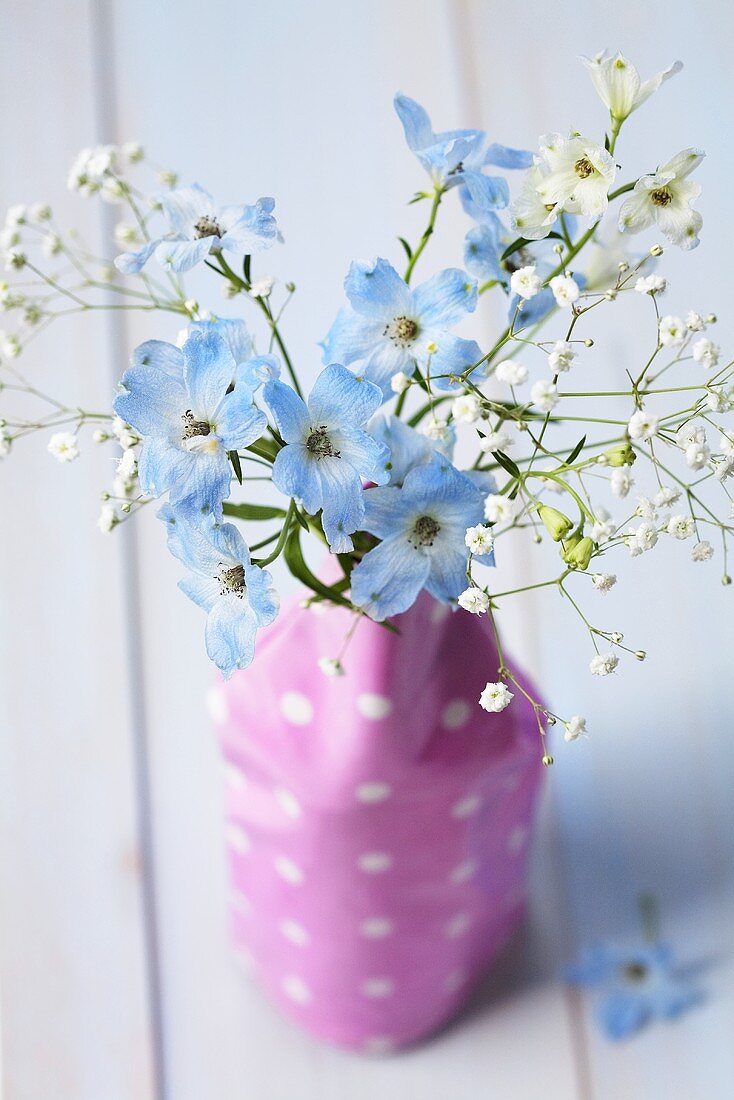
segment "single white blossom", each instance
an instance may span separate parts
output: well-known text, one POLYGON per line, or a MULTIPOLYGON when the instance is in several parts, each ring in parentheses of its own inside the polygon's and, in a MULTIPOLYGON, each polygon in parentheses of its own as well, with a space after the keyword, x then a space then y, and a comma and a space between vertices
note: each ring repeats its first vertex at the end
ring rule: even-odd
POLYGON ((469 587, 460 594, 457 601, 460 607, 474 615, 483 615, 488 611, 490 603, 488 595, 480 589, 475 587, 469 587))
POLYGON ((494 524, 511 522, 515 515, 515 503, 507 497, 499 494, 490 494, 485 498, 484 507, 485 516, 489 522, 494 524))
POLYGON ((620 53, 615 56, 607 55, 605 50, 591 58, 581 58, 590 74, 594 86, 600 98, 610 112, 613 119, 620 123, 641 106, 666 81, 682 69, 682 63, 677 61, 667 68, 643 82, 635 66, 620 53))
POLYGON ((260 278, 251 284, 249 291, 250 297, 264 299, 270 296, 275 283, 275 278, 270 275, 265 275, 260 278))
POLYGON ((525 300, 530 299, 536 295, 542 288, 542 280, 536 273, 536 269, 534 265, 528 265, 520 268, 513 272, 510 281, 510 285, 512 292, 525 300))
POLYGON ((430 417, 426 421, 418 430, 428 438, 440 443, 449 443, 452 438, 452 431, 448 421, 435 417, 430 417))
POLYGON ((538 195, 546 205, 556 204, 570 213, 597 218, 605 213, 608 203, 608 193, 616 174, 616 165, 613 157, 602 146, 579 135, 564 138, 561 134, 553 133, 540 139, 541 154, 548 167, 548 173, 537 184, 538 195))
POLYGON ((491 713, 498 713, 504 710, 509 704, 514 697, 514 695, 503 682, 491 683, 488 682, 482 692, 479 698, 479 703, 482 708, 491 713))
POLYGON ((592 582, 596 590, 604 594, 608 593, 617 581, 616 575, 607 573, 600 573, 598 574, 592 574, 592 582))
POLYGON ((454 420, 464 423, 471 424, 475 423, 480 417, 482 408, 480 399, 474 394, 463 394, 452 401, 452 415, 454 420))
POLYGON ((706 368, 710 369, 716 366, 718 362, 720 354, 720 347, 705 337, 698 340, 693 344, 692 353, 694 360, 706 368))
POLYGON ((690 148, 683 151, 658 168, 657 172, 638 179, 633 190, 621 207, 619 218, 620 231, 638 232, 657 224, 664 235, 673 243, 686 250, 694 248, 699 244, 698 234, 702 225, 702 215, 690 205, 700 195, 701 185, 689 181, 687 177, 701 162, 705 154, 700 149, 690 148))
POLYGON ((579 738, 582 734, 586 732, 586 720, 583 716, 577 715, 573 715, 565 725, 565 730, 564 737, 565 741, 570 742, 579 738))
POLYGON ((707 464, 711 456, 710 448, 705 444, 693 442, 686 449, 685 453, 686 461, 689 467, 694 470, 700 470, 707 464))
POLYGON ((677 502, 680 498, 681 494, 680 490, 669 487, 662 487, 653 499, 653 504, 658 508, 663 508, 671 506, 677 502))
POLYGON ((122 477, 129 480, 135 477, 137 470, 137 457, 135 452, 131 447, 124 451, 117 464, 117 473, 122 477))
POLYGON ((492 551, 495 541, 489 529, 483 525, 477 525, 472 527, 467 528, 465 536, 465 543, 471 554, 479 556, 488 554, 492 551))
POLYGON ((539 407, 541 411, 548 413, 552 411, 559 399, 556 386, 548 380, 539 380, 532 385, 530 393, 532 402, 539 407))
POLYGON ((703 317, 697 312, 693 311, 689 311, 686 316, 685 320, 687 329, 692 332, 696 332, 705 330, 706 324, 703 317))
POLYGON ((655 520, 657 516, 656 506, 653 501, 646 497, 638 497, 635 511, 635 515, 641 518, 649 520, 655 520))
POLYGON ((706 444, 706 431, 703 426, 694 424, 689 422, 681 427, 676 434, 676 442, 678 447, 685 452, 691 444, 706 444))
POLYGON ((580 289, 577 283, 572 277, 568 276, 559 275, 554 277, 550 280, 549 285, 554 297, 556 304, 561 308, 570 307, 576 302, 580 294, 580 289))
POLYGON ((592 528, 591 536, 593 541, 598 544, 602 544, 608 541, 614 534, 616 530, 616 526, 609 512, 600 506, 595 509, 595 522, 592 528))
POLYGON ((683 342, 685 338, 687 330, 683 322, 679 317, 671 315, 666 315, 660 319, 659 326, 659 340, 661 345, 668 347, 673 347, 680 346, 683 342))
POLYGON ((692 517, 682 514, 678 514, 670 517, 666 527, 666 532, 673 537, 680 540, 684 540, 692 536, 695 532, 695 527, 692 517))
POLYGON ((345 671, 340 660, 336 658, 322 657, 318 659, 318 666, 322 673, 328 677, 333 678, 339 677, 344 675, 345 671))
POLYGON ((60 253, 63 244, 57 234, 52 232, 44 235, 41 244, 42 251, 47 258, 52 258, 60 253))
POLYGON ((79 455, 78 441, 76 436, 70 432, 59 432, 52 435, 47 446, 48 452, 56 458, 60 463, 68 463, 74 461, 79 455))
POLYGON ((549 171, 547 164, 540 157, 536 157, 533 164, 525 174, 518 197, 511 207, 512 227, 528 240, 538 240, 547 237, 560 212, 556 203, 546 202, 539 193, 539 188, 549 171))
POLYGON ((514 386, 520 385, 526 382, 528 377, 528 371, 527 367, 511 359, 507 359, 498 364, 495 371, 495 377, 500 381, 508 384, 514 386))
POLYGON ((119 521, 114 507, 109 504, 103 504, 97 523, 99 530, 103 533, 110 533, 119 521))
POLYGON ((719 449, 722 454, 729 456, 734 456, 734 430, 731 435, 726 433, 721 433, 719 441, 719 449))
POLYGON ((667 289, 667 280, 661 276, 652 274, 647 276, 638 278, 635 283, 634 289, 637 293, 650 295, 657 294, 661 294, 667 289))
POLYGON ((711 559, 714 553, 714 550, 710 542, 706 541, 698 541, 693 547, 691 557, 694 562, 698 562, 707 561, 711 559))
POLYGON ((635 557, 650 550, 657 544, 658 538, 658 532, 655 526, 649 522, 644 522, 635 529, 631 529, 625 537, 624 541, 628 548, 632 557, 635 557))
POLYGON ((620 499, 626 498, 634 482, 634 480, 630 474, 628 469, 624 467, 619 467, 612 470, 610 477, 610 488, 613 495, 620 499))
POLYGON ((390 384, 392 391, 397 394, 400 394, 407 390, 412 384, 412 380, 410 376, 403 371, 398 371, 391 377, 390 384))
POLYGON ((571 343, 563 340, 559 340, 555 344, 548 356, 548 363, 553 375, 569 371, 577 354, 574 350, 571 343))
POLYGON ((631 439, 638 440, 649 440, 657 435, 660 417, 650 413, 643 409, 639 409, 631 417, 628 424, 628 433, 631 439))
POLYGON ((493 431, 487 431, 485 435, 479 439, 479 445, 481 450, 486 453, 500 451, 504 451, 514 445, 515 440, 506 429, 500 429, 493 431))
POLYGON ((138 163, 144 159, 144 150, 141 144, 137 142, 126 142, 121 147, 121 151, 124 158, 131 163, 138 163))
POLYGON ((606 654, 597 654, 591 661, 589 666, 592 674, 599 676, 606 676, 614 672, 619 663, 619 658, 611 651, 606 654))

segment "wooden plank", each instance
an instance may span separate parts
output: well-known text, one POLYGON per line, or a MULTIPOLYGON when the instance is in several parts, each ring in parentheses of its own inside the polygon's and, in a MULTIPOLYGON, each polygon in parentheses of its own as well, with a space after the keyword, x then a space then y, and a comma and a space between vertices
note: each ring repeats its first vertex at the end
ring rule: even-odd
MULTIPOLYGON (((95 529, 100 491, 108 485, 114 469, 111 458, 84 441, 83 456, 73 468, 59 466, 45 451, 45 439, 20 442, 0 470, 5 535, 0 546, 0 569, 5 582, 0 626, 2 717, 2 853, 1 866, 3 1067, 8 1098, 24 1100, 45 1096, 68 1100, 144 1100, 152 1095, 145 954, 141 920, 141 888, 123 618, 123 546, 105 541, 95 529)), ((37 7, 12 0, 0 12, 4 160, 0 172, 2 202, 49 200, 61 222, 75 221, 95 244, 98 239, 97 213, 64 189, 68 167, 79 148, 95 139, 90 16, 85 3, 37 7)), ((104 407, 109 399, 106 330, 97 317, 62 321, 30 347, 20 362, 28 373, 65 398, 104 407)))
MULTIPOLYGON (((268 10, 229 4, 216 7, 202 27, 200 8, 188 0, 151 6, 134 0, 115 9, 115 36, 121 112, 119 137, 140 139, 158 161, 181 168, 183 179, 196 178, 226 201, 250 200, 260 194, 275 194, 287 246, 257 261, 257 269, 294 281, 300 289, 288 311, 285 331, 306 380, 320 369, 318 347, 342 298, 341 284, 351 258, 383 254, 399 262, 398 232, 417 241, 427 212, 404 204, 426 179, 406 147, 390 102, 398 87, 430 106, 440 127, 462 123, 446 5, 437 2, 348 6, 329 0, 304 6, 291 0, 279 6, 277 22, 268 10)), ((531 942, 497 980, 504 993, 486 997, 463 1024, 425 1049, 384 1063, 369 1062, 317 1046, 283 1022, 233 966, 226 930, 226 875, 223 857, 221 767, 202 701, 213 676, 203 653, 201 614, 175 591, 176 567, 167 554, 155 516, 144 515, 140 526, 143 549, 143 641, 148 691, 165 1018, 171 1096, 184 1100, 248 1092, 263 1098, 322 1097, 486 1097, 529 1094, 540 1079, 548 1083, 547 1096, 571 1100, 577 1095, 575 1063, 563 990, 544 981, 558 960, 558 905, 546 850, 539 851, 531 942), (519 968, 522 994, 510 989, 519 968)), ((452 200, 422 270, 426 273, 460 261, 463 215, 452 200)), ((155 319, 155 327, 134 325, 133 335, 173 337, 177 326, 155 319)), ((199 302, 219 304, 210 280, 192 280, 199 302)))

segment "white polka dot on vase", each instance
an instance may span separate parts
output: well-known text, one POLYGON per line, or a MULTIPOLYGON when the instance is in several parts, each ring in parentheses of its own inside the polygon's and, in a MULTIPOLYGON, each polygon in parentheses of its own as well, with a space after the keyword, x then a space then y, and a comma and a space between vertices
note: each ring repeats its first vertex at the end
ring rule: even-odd
POLYGON ((451 811, 453 817, 460 819, 465 819, 475 814, 481 809, 482 801, 478 795, 474 794, 470 794, 455 803, 451 811))
POLYGON ((301 868, 292 860, 284 856, 279 856, 274 861, 274 867, 279 876, 292 885, 299 885, 304 882, 305 876, 301 868))
POLYGON ((394 925, 391 919, 383 917, 374 917, 363 920, 359 926, 359 930, 362 936, 369 939, 380 939, 389 936, 394 931, 394 925))
POLYGON ((288 998, 297 1004, 302 1005, 308 1005, 312 1000, 312 995, 311 991, 302 978, 295 975, 288 975, 282 979, 282 988, 288 998))
POLYGON ((367 997, 374 999, 378 999, 388 997, 394 993, 395 985, 394 981, 390 978, 386 977, 373 977, 362 982, 360 987, 363 994, 367 997))
POLYGON ((436 601, 430 613, 430 621, 432 625, 437 625, 444 621, 451 613, 449 606, 436 601))
POLYGON ((362 693, 357 697, 356 706, 359 713, 364 717, 373 720, 380 720, 387 717, 392 711, 393 707, 392 701, 384 695, 373 693, 362 693))
POLYGON ((449 920, 446 925, 444 931, 446 937, 451 939, 460 937, 467 931, 471 923, 471 918, 469 914, 465 913, 459 913, 449 920))
POLYGON ((449 993, 456 993, 466 983, 467 975, 465 971, 461 970, 457 970, 448 975, 443 984, 444 990, 449 993))
POLYGON ((476 873, 478 869, 478 864, 476 860, 472 859, 468 859, 457 866, 451 871, 450 880, 456 884, 463 884, 470 880, 476 873))
POLYGON ((391 1053, 395 1050, 395 1044, 394 1040, 386 1036, 374 1036, 367 1038, 364 1042, 363 1049, 365 1053, 373 1055, 383 1055, 391 1053))
POLYGON ((210 717, 213 722, 218 725, 222 725, 226 723, 229 718, 229 708, 226 696, 220 687, 213 687, 207 692, 206 701, 207 709, 210 717))
POLYGON ((471 715, 471 706, 465 699, 455 699, 448 703, 444 708, 441 714, 441 723, 444 728, 448 730, 454 730, 463 727, 468 721, 471 715))
POLYGON ((279 929, 282 935, 289 941, 297 946, 304 947, 310 943, 310 935, 304 927, 295 921, 287 919, 280 922, 279 929))
POLYGON ((508 851, 512 854, 518 854, 526 844, 529 834, 528 828, 522 825, 518 825, 512 829, 508 837, 507 846, 508 851))
POLYGON ((225 835, 227 842, 232 849, 240 854, 247 854, 251 848, 251 843, 249 837, 241 827, 233 823, 229 823, 225 829, 225 835))
POLYGON ((226 761, 224 765, 224 772, 226 783, 234 790, 242 790, 246 785, 246 778, 242 770, 231 762, 226 761))
POLYGON ((381 782, 367 782, 359 785, 356 790, 356 797, 358 801, 368 804, 374 804, 382 802, 389 798, 391 793, 391 788, 387 783, 381 782))
POLYGON ((358 868, 366 873, 380 873, 386 871, 391 867, 393 862, 392 858, 388 853, 382 852, 369 852, 362 855, 358 858, 357 863, 358 868))
POLYGON ((280 699, 280 712, 289 724, 301 726, 310 723, 313 717, 313 706, 307 696, 300 692, 294 691, 286 691, 280 699))
POLYGON ((300 817, 302 813, 302 809, 300 804, 294 795, 288 790, 284 788, 276 788, 274 791, 274 796, 280 807, 287 816, 293 819, 300 817))
POLYGON ((240 891, 235 891, 231 894, 230 901, 232 910, 241 916, 246 917, 251 915, 253 908, 252 904, 249 898, 240 891))

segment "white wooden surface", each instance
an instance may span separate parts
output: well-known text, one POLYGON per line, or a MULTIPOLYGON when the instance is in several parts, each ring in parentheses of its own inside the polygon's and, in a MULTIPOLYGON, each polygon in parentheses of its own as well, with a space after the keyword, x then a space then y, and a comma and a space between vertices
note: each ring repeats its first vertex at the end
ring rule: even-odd
MULTIPOLYGON (((464 1020, 421 1050, 373 1063, 317 1046, 283 1022, 235 966, 226 936, 220 765, 202 700, 212 676, 201 645, 201 615, 175 591, 176 572, 154 517, 144 515, 133 539, 102 540, 95 530, 96 494, 110 475, 98 454, 62 470, 30 443, 0 471, 4 526, 2 541, 2 1024, 7 1100, 250 1100, 547 1098, 553 1100, 722 1100, 732 1094, 734 863, 730 729, 731 608, 713 567, 677 572, 681 556, 662 550, 636 564, 636 583, 604 603, 611 622, 652 655, 611 682, 589 682, 581 643, 555 605, 530 599, 510 616, 512 646, 559 704, 588 714, 593 739, 557 752, 536 848, 530 926, 464 1020), (585 1001, 557 982, 559 966, 592 938, 635 933, 635 900, 642 888, 659 895, 665 929, 702 972, 708 1003, 675 1025, 655 1027, 620 1049, 598 1038, 585 1001)), ((231 201, 274 193, 287 244, 267 268, 300 286, 287 323, 289 341, 308 375, 319 368, 317 343, 332 319, 349 259, 391 249, 397 232, 416 238, 424 213, 403 204, 423 181, 392 114, 391 95, 399 87, 428 105, 438 126, 482 125, 496 140, 533 147, 540 132, 603 122, 576 55, 619 45, 651 73, 681 55, 688 67, 646 110, 622 147, 632 169, 697 142, 711 151, 703 170, 705 242, 693 256, 665 258, 678 307, 729 312, 732 81, 728 53, 732 12, 711 0, 693 7, 684 3, 557 4, 435 0, 253 4, 233 0, 31 4, 7 0, 1 9, 2 201, 43 197, 99 234, 92 209, 62 193, 67 165, 77 148, 94 140, 140 139, 155 157, 231 201), (716 297, 699 300, 706 279, 716 297)), ((39 342, 26 366, 58 375, 60 386, 103 402, 135 341, 175 330, 116 323, 73 325, 39 342)), ((454 262, 465 221, 449 202, 426 266, 454 262)), ((626 335, 608 331, 616 355, 597 367, 603 373, 626 352, 626 335)), ((499 322, 487 304, 475 330, 486 340, 499 322)), ((734 324, 723 322, 719 337, 731 346, 734 324)))

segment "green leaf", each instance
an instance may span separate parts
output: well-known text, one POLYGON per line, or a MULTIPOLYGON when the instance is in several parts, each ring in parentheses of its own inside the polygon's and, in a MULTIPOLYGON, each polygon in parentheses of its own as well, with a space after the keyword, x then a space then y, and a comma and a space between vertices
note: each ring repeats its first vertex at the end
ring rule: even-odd
POLYGON ((412 205, 416 203, 427 199, 431 197, 430 195, 424 192, 417 192, 411 200, 409 200, 408 205, 412 205))
POLYGON ((492 453, 497 462, 510 474, 518 480, 521 476, 521 471, 512 459, 502 452, 500 451, 492 452, 492 453))
POLYGON ((413 253, 411 247, 405 238, 401 237, 397 237, 399 241, 403 247, 406 254, 408 260, 411 261, 413 253))
MULTIPOLYGON (((500 258, 500 263, 511 256, 517 251, 526 246, 535 244, 537 242, 521 237, 511 243, 503 253, 500 258)), ((563 239, 562 235, 557 232, 553 231, 547 235, 547 238, 563 239)))
POLYGON ((611 141, 609 135, 605 133, 604 147, 607 152, 609 152, 611 147, 611 141))
POLYGON ((308 522, 304 515, 296 508, 295 517, 297 522, 304 530, 308 532, 310 530, 308 522))
POLYGON ((312 591, 323 598, 344 607, 352 609, 352 603, 343 597, 334 587, 327 585, 313 574, 304 560, 300 543, 300 533, 298 528, 294 528, 286 541, 284 552, 284 558, 291 573, 312 591))
POLYGON ((270 506, 242 503, 236 503, 224 502, 223 509, 225 514, 243 520, 248 520, 259 521, 284 518, 286 514, 285 510, 270 506))
POLYGON ((571 465, 581 452, 586 442, 586 435, 584 435, 573 449, 565 461, 565 465, 571 465))
POLYGON ((238 452, 235 449, 227 453, 233 467, 235 475, 240 485, 242 486, 243 478, 240 460, 238 452))

